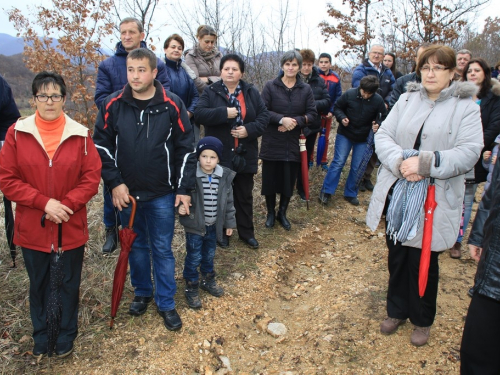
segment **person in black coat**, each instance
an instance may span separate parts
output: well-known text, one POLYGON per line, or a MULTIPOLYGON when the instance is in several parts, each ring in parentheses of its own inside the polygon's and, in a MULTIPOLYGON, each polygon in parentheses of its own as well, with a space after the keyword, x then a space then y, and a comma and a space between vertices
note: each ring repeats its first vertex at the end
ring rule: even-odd
POLYGON ((481 201, 470 233, 468 243, 471 257, 479 262, 475 278, 475 284, 471 291, 472 297, 465 323, 460 351, 462 375, 487 374, 498 374, 500 367, 500 316, 500 243, 499 239, 500 231, 500 163, 496 162, 490 186, 481 201))
MULTIPOLYGON (((0 75, 0 149, 2 148, 8 128, 16 122, 21 117, 13 96, 11 88, 4 78, 0 75)), ((7 240, 10 250, 15 252, 16 247, 13 242, 14 226, 14 219, 11 201, 4 196, 3 198, 4 206, 4 215, 6 235, 7 240)))
MULTIPOLYGON (((258 166, 258 139, 265 131, 269 118, 269 113, 256 88, 241 79, 245 69, 244 61, 237 54, 228 54, 221 59, 220 67, 222 79, 205 88, 195 110, 195 120, 204 126, 206 136, 212 136, 220 139, 224 146, 220 164, 237 172, 236 176, 233 181, 234 204, 236 209, 236 218, 238 234, 241 240, 253 248, 258 248, 259 244, 255 237, 253 221, 253 196, 254 176, 257 172, 258 166)), ((218 243, 222 247, 227 247, 230 239, 225 235, 223 241, 218 243)))
POLYGON ((333 160, 325 177, 319 199, 322 204, 327 205, 330 197, 336 191, 342 170, 352 149, 351 168, 344 188, 344 198, 353 205, 359 205, 359 200, 357 199, 358 189, 356 181, 359 172, 358 170, 367 147, 367 138, 371 129, 376 132, 380 123, 386 116, 387 112, 384 100, 377 92, 379 84, 377 78, 373 76, 366 76, 361 79, 360 88, 347 90, 335 104, 334 109, 334 115, 339 124, 335 144, 333 160))
MULTIPOLYGON (((300 53, 303 59, 302 67, 300 73, 301 79, 310 86, 313 92, 316 107, 318 115, 315 121, 307 128, 310 130, 310 134, 306 138, 307 160, 311 160, 311 156, 314 150, 314 145, 317 137, 317 133, 321 130, 321 115, 326 116, 330 107, 330 96, 325 81, 321 78, 317 69, 314 65, 315 59, 315 55, 313 51, 309 49, 302 49, 300 53)), ((302 183, 302 175, 300 167, 297 182, 297 190, 302 200, 306 200, 304 189, 302 183)))
POLYGON ((309 135, 308 126, 315 123, 318 115, 311 87, 302 81, 299 74, 302 64, 302 57, 298 51, 290 50, 283 55, 280 62, 282 72, 277 78, 266 83, 261 94, 265 104, 270 112, 270 120, 263 137, 259 156, 262 161, 262 185, 261 194, 265 196, 267 209, 266 228, 274 227, 275 218, 280 222, 284 229, 291 230, 291 225, 286 216, 287 210, 293 191, 301 161, 299 145, 299 136, 302 131, 305 136, 309 135), (280 194, 279 210, 277 216, 275 210, 277 193, 280 194))

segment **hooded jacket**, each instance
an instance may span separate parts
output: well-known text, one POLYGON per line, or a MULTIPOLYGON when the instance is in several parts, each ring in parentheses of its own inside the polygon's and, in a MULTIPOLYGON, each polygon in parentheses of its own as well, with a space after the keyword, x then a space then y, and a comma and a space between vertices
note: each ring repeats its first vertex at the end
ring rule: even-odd
POLYGON ((16 202, 14 241, 16 245, 30 249, 50 253, 52 248, 57 249, 58 243, 57 239, 58 229, 57 224, 45 219, 45 227, 41 227, 41 219, 48 201, 53 198, 70 208, 74 213, 67 222, 63 224, 62 250, 71 250, 84 245, 88 239, 86 204, 98 191, 101 169, 101 161, 87 128, 66 116, 66 122, 60 143, 52 159, 49 159, 42 140, 35 124, 35 115, 17 121, 14 127, 9 128, 4 146, 0 154, 0 188, 9 200, 16 202))
POLYGON ((373 75, 377 77, 379 81, 379 86, 378 93, 383 97, 385 102, 388 103, 390 102, 392 90, 395 83, 395 79, 393 75, 391 70, 382 64, 381 72, 379 73, 377 69, 372 66, 368 61, 367 58, 363 63, 357 66, 354 71, 352 77, 352 87, 355 88, 359 87, 362 78, 369 75, 373 75))
POLYGON ((214 58, 207 62, 204 57, 199 54, 196 45, 194 48, 190 49, 185 52, 185 61, 187 65, 191 68, 196 75, 194 81, 200 95, 204 92, 203 91, 208 85, 199 78, 202 77, 206 77, 210 80, 211 84, 220 80, 220 62, 222 58, 222 53, 217 50, 214 56, 214 58))
MULTIPOLYGON (((236 173, 228 168, 218 165, 213 173, 220 177, 217 195, 217 210, 216 231, 217 241, 223 241, 224 228, 236 228, 235 210, 233 196, 232 182, 236 173)), ((202 179, 203 173, 198 166, 196 174, 196 189, 191 192, 191 206, 189 215, 179 215, 179 223, 184 226, 186 232, 197 234, 201 236, 205 235, 204 193, 202 179)))
MULTIPOLYGON (((116 45, 116 50, 114 55, 101 62, 98 68, 96 83, 96 89, 94 99, 97 108, 99 108, 104 99, 111 94, 117 91, 122 90, 127 83, 127 74, 126 61, 128 54, 120 41, 116 45)), ((164 62, 158 58, 157 61, 157 70, 158 70, 156 78, 166 90, 170 90, 170 82, 167 75, 164 62)), ((140 48, 147 48, 146 42, 142 41, 140 43, 140 48)))
POLYGON ((131 87, 128 83, 124 89, 107 97, 101 106, 95 126, 94 140, 103 164, 102 175, 105 184, 111 189, 124 183, 137 201, 147 201, 174 192, 185 196, 195 187, 195 176, 196 158, 193 131, 183 102, 177 95, 166 91, 156 79, 154 83, 156 90, 155 94, 144 111, 140 111, 134 100, 131 87))
POLYGON ((199 95, 193 80, 183 67, 182 60, 172 61, 165 57, 166 74, 167 74, 170 84, 172 92, 179 96, 184 103, 187 109, 190 113, 194 113, 197 104, 199 99, 199 95))
MULTIPOLYGON (((454 82, 447 88, 441 91, 440 96, 434 101, 430 100, 424 87, 418 83, 412 82, 407 85, 407 92, 403 94, 375 135, 375 149, 381 163, 366 218, 367 225, 373 230, 377 228, 384 208, 389 190, 398 179, 403 178, 400 169, 403 158, 402 153, 404 149, 412 149, 422 126, 418 174, 426 178, 435 177, 435 197, 437 204, 434 215, 431 251, 443 251, 453 246, 458 234, 463 205, 465 173, 472 168, 478 159, 483 146, 479 106, 470 98, 477 90, 476 85, 466 82, 454 82), (434 151, 439 151, 441 165, 435 166, 434 151)), ((415 237, 402 245, 421 249, 422 243, 423 223, 425 214, 422 208, 419 228, 415 237)))
POLYGON ((305 136, 310 135, 305 133, 306 128, 315 121, 318 116, 313 93, 310 87, 306 84, 298 77, 294 86, 290 89, 285 86, 281 79, 282 73, 279 77, 266 83, 261 94, 263 100, 270 113, 269 123, 262 137, 261 148, 259 157, 263 160, 276 161, 285 161, 300 162, 299 137, 302 129, 305 136), (298 125, 292 131, 278 132, 279 122, 283 117, 290 117, 295 119, 298 125))
MULTIPOLYGON (((205 128, 205 135, 216 137, 222 142, 224 147, 220 163, 224 167, 232 168, 232 158, 234 154, 235 139, 231 134, 231 130, 236 124, 236 119, 228 119, 227 114, 227 109, 229 105, 228 98, 222 85, 222 81, 219 81, 205 88, 195 112, 195 118, 197 123, 202 124, 205 128)), ((248 133, 248 137, 238 139, 239 144, 242 144, 246 151, 244 157, 246 161, 246 168, 240 173, 257 173, 258 165, 258 139, 264 132, 267 126, 269 119, 269 113, 257 89, 253 85, 240 80, 240 84, 243 95, 245 101, 246 115, 243 121, 243 125, 248 133)))
POLYGON ((500 301, 500 163, 496 162, 493 173, 491 186, 486 192, 481 201, 468 239, 468 244, 474 245, 483 249, 480 260, 478 264, 473 291, 490 298, 500 301))

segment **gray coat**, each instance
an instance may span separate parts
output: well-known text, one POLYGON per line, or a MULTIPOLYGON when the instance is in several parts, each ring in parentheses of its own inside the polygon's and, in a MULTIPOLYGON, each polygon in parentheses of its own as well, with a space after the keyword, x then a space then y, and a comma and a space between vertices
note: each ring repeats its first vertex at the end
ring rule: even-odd
MULTIPOLYGON (((215 170, 214 173, 220 176, 217 198, 217 211, 216 230, 217 240, 222 242, 223 228, 236 228, 235 210, 233 200, 233 195, 232 182, 236 173, 228 168, 218 165, 215 170)), ((201 178, 203 173, 198 165, 196 175, 196 188, 191 193, 191 206, 189 215, 179 215, 179 221, 184 227, 186 232, 197 234, 201 236, 205 236, 205 219, 203 198, 204 198, 203 186, 201 178)))
POLYGON ((207 84, 200 79, 200 77, 205 77, 209 78, 212 83, 220 80, 220 62, 223 54, 219 51, 217 52, 212 60, 208 62, 201 56, 197 52, 197 48, 195 47, 185 52, 185 62, 193 71, 196 75, 194 82, 197 88, 200 95, 203 93, 204 88, 208 86, 207 84))
MULTIPOLYGON (((450 87, 443 90, 435 102, 428 98, 426 90, 418 83, 413 82, 408 84, 407 91, 395 105, 375 136, 376 153, 382 164, 379 169, 375 188, 373 192, 366 218, 367 225, 373 230, 377 228, 385 205, 388 192, 397 179, 403 177, 399 169, 403 160, 401 152, 405 149, 412 149, 420 129, 423 124, 419 157, 419 175, 435 178, 437 207, 434 214, 431 251, 443 251, 453 246, 458 235, 464 195, 464 174, 473 167, 479 157, 483 145, 482 128, 479 107, 470 97, 478 90, 474 84, 466 82, 460 83, 454 82, 450 87), (434 151, 440 151, 440 166, 435 168, 434 151)), ((423 228, 424 210, 422 210, 419 231, 413 239, 402 245, 421 248, 423 228)))

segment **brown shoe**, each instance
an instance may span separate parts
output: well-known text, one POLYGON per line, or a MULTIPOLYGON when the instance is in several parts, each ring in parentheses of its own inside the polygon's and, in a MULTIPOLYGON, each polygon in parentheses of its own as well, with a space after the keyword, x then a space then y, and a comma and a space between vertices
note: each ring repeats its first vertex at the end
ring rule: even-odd
POLYGON ((461 257, 461 243, 457 242, 456 242, 452 248, 450 250, 450 257, 454 259, 460 259, 461 257))
POLYGON ((427 343, 430 333, 430 331, 431 327, 424 327, 414 326, 414 330, 411 336, 411 343, 416 346, 419 347, 424 345, 427 343))
POLYGON ((380 325, 380 330, 382 334, 389 335, 393 333, 397 330, 399 326, 405 323, 407 321, 404 319, 400 319, 387 317, 380 325))

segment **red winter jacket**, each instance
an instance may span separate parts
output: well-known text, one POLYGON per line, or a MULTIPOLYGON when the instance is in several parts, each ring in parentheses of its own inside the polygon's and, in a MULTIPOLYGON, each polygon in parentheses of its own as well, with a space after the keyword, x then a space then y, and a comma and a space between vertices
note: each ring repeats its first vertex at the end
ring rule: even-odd
POLYGON ((87 128, 66 116, 66 122, 61 141, 51 161, 48 156, 35 123, 34 115, 19 121, 8 130, 5 143, 0 153, 0 189, 9 200, 16 202, 14 243, 19 246, 48 253, 53 248, 57 249, 58 226, 47 219, 44 227, 41 226, 41 219, 46 205, 51 197, 60 201, 74 212, 67 223, 63 223, 62 250, 74 249, 85 244, 88 239, 86 204, 98 191, 101 171, 101 161, 87 128))

